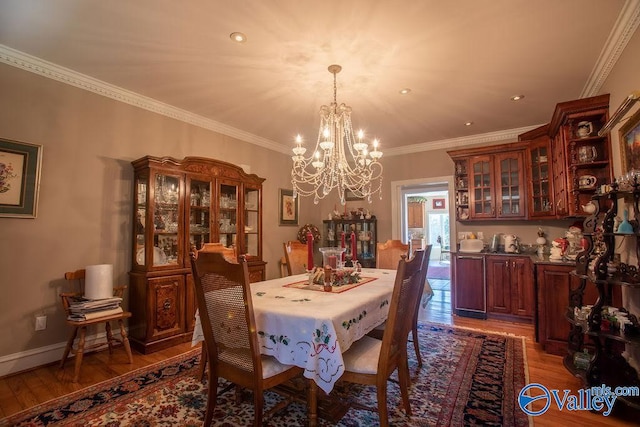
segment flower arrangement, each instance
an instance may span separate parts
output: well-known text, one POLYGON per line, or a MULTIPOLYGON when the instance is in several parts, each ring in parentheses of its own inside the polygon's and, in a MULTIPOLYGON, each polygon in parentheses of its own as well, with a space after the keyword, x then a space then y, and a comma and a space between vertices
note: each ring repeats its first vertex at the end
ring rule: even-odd
POLYGON ((350 268, 339 269, 334 271, 333 274, 332 286, 341 286, 349 284, 357 283, 360 279, 360 273, 355 270, 356 269, 350 268))
MULTIPOLYGON (((360 281, 360 273, 356 269, 352 268, 340 268, 332 271, 332 286, 337 287, 350 284, 357 283, 360 281)), ((324 269, 320 267, 316 267, 314 271, 311 274, 313 283, 319 285, 324 285, 324 269)))

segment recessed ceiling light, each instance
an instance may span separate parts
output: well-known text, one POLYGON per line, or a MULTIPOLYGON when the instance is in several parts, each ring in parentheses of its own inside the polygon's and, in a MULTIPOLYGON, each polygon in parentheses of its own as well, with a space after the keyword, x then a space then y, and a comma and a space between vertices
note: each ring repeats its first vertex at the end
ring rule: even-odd
POLYGON ((232 40, 238 43, 244 43, 247 39, 246 35, 240 32, 234 32, 230 34, 231 41, 232 40))
POLYGON ((473 122, 471 121, 466 122, 464 124, 465 126, 469 126, 473 125, 473 122))
POLYGON ((405 95, 411 92, 411 89, 407 88, 404 88, 399 91, 400 94, 405 95))
POLYGON ((524 95, 516 95, 509 98, 513 101, 518 101, 524 98, 524 95))

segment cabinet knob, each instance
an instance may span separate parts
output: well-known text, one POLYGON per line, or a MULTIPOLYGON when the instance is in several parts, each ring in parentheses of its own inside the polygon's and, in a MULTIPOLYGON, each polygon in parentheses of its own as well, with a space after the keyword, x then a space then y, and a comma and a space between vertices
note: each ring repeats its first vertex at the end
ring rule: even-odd
POLYGON ((170 299, 166 299, 163 304, 163 308, 164 310, 168 310, 170 309, 172 304, 170 299))

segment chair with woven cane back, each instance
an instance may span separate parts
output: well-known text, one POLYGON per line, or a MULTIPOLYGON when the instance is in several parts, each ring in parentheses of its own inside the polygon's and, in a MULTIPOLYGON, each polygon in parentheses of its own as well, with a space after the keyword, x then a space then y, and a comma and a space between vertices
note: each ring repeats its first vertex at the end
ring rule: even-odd
MULTIPOLYGON (((103 347, 105 343, 99 343, 89 346, 85 346, 86 334, 87 328, 94 325, 104 324, 107 339, 106 344, 110 353, 113 351, 114 343, 122 344, 127 354, 129 363, 133 363, 133 358, 127 334, 124 323, 124 319, 131 317, 132 313, 127 311, 121 311, 118 313, 101 315, 98 313, 93 313, 96 317, 86 320, 73 320, 69 317, 71 314, 71 305, 74 299, 84 296, 84 291, 85 277, 86 273, 84 269, 74 271, 65 273, 64 278, 75 287, 77 291, 60 293, 63 308, 67 317, 66 323, 73 328, 67 343, 59 366, 62 369, 70 353, 75 355, 75 362, 73 382, 78 382, 82 362, 84 353, 91 350, 103 347), (120 329, 120 338, 114 338, 110 322, 117 321, 120 329), (78 337, 77 343, 74 349, 74 344, 78 337)), ((115 286, 113 290, 113 296, 122 298, 126 286, 115 286)))
MULTIPOLYGON (((199 251, 192 251, 196 259, 200 253, 211 253, 216 252, 221 253, 228 262, 237 263, 237 252, 235 246, 227 247, 221 243, 204 243, 199 251)), ((204 346, 203 344, 201 352, 200 368, 198 372, 198 378, 203 381, 208 361, 208 357, 205 344, 204 346)))
MULTIPOLYGON (((405 254, 399 262, 392 295, 389 305, 389 311, 383 336, 381 341, 366 335, 356 342, 343 354, 345 372, 339 380, 368 385, 375 385, 377 389, 377 409, 381 426, 388 426, 387 391, 387 383, 393 372, 397 370, 403 406, 407 415, 411 416, 411 410, 408 391, 409 379, 407 348, 408 335, 411 330, 413 317, 405 315, 414 309, 416 300, 420 289, 419 282, 422 278, 422 258, 417 256, 407 262, 405 254)), ((362 407, 363 409, 376 410, 371 408, 362 407)))
POLYGON ((263 391, 274 387, 302 374, 302 368, 282 364, 272 357, 260 354, 246 259, 243 255, 237 263, 229 263, 220 252, 198 253, 197 259, 193 255, 191 260, 197 303, 209 359, 208 399, 204 425, 209 426, 212 421, 217 399, 218 378, 222 377, 234 384, 253 390, 254 404, 254 426, 262 425, 264 401, 263 391))
POLYGON ((376 262, 376 268, 391 269, 396 269, 400 260, 402 255, 409 256, 409 245, 403 243, 399 240, 390 239, 383 243, 379 242, 377 243, 376 262))

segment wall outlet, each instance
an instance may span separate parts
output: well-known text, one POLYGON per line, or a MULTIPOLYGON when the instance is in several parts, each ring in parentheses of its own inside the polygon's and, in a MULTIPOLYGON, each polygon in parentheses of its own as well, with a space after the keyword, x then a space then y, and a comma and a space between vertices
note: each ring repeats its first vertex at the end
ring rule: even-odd
POLYGON ((36 316, 35 329, 37 331, 46 329, 47 317, 43 315, 44 316, 36 316))

